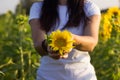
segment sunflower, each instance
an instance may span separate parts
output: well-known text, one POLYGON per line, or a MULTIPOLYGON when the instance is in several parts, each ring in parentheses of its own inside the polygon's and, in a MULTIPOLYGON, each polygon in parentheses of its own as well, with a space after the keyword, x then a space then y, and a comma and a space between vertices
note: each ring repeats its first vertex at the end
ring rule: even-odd
POLYGON ((47 38, 49 42, 48 44, 52 49, 54 51, 59 51, 60 55, 62 55, 66 52, 70 52, 70 51, 73 47, 73 41, 74 43, 71 33, 69 31, 65 30, 63 31, 57 30, 53 32, 49 35, 48 34, 48 38, 47 38))
POLYGON ((120 16, 120 11, 118 7, 116 6, 114 7, 112 7, 108 9, 107 14, 108 12, 110 16, 116 16, 114 17, 119 16, 120 16))

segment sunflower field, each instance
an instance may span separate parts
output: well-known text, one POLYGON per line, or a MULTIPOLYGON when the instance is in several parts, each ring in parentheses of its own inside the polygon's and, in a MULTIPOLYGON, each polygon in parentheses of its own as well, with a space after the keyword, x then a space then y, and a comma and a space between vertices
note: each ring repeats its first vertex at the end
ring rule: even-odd
POLYGON ((1 16, 0 17, 0 38, 1 36, 0 43, 0 80, 35 80, 36 72, 36 70, 39 65, 39 59, 41 57, 37 55, 39 54, 36 54, 35 50, 34 50, 31 38, 31 32, 30 27, 28 23, 28 16, 27 16, 23 14, 16 14, 18 15, 12 14, 10 11, 5 14, 1 16))
POLYGON ((92 62, 95 67, 97 76, 98 76, 98 80, 120 80, 120 9, 117 7, 112 7, 110 8, 106 11, 107 12, 102 13, 102 17, 100 26, 99 37, 99 42, 95 49, 91 54, 92 60, 92 62))
MULTIPOLYGON (((35 80, 36 76, 36 71, 39 65, 40 65, 39 60, 40 56, 36 53, 35 49, 34 49, 31 37, 31 31, 30 27, 28 23, 28 15, 22 14, 14 14, 10 11, 5 14, 0 16, 0 80, 35 80)), ((120 9, 117 7, 112 7, 107 10, 107 11, 102 13, 101 24, 100 23, 99 40, 98 44, 96 47, 93 52, 90 53, 91 58, 91 62, 95 67, 96 72, 98 79, 99 80, 120 80, 120 9)))

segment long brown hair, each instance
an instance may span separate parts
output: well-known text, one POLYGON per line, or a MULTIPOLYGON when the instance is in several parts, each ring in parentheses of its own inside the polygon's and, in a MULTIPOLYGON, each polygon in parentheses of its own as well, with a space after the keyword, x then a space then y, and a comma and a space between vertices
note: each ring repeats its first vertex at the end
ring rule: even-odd
MULTIPOLYGON (((41 28, 47 32, 55 25, 56 25, 56 22, 59 22, 59 17, 58 8, 59 0, 44 0, 41 12, 40 18, 41 28)), ((69 15, 67 24, 63 27, 65 28, 70 27, 77 27, 80 23, 81 20, 85 15, 83 8, 84 6, 84 0, 67 0, 68 13, 69 15)))

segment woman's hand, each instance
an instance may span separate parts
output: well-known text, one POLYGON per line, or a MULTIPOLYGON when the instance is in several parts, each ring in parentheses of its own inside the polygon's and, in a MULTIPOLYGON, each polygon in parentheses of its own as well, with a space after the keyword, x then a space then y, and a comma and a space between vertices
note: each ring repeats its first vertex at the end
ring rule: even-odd
POLYGON ((68 52, 65 52, 62 57, 59 53, 59 51, 53 51, 51 47, 49 45, 47 49, 48 49, 48 55, 54 59, 66 59, 68 56, 68 52))

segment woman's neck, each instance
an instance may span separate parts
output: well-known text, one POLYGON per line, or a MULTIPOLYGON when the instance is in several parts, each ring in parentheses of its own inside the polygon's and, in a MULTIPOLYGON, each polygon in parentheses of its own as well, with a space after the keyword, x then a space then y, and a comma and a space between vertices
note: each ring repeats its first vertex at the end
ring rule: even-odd
POLYGON ((59 4, 62 5, 66 5, 67 4, 67 0, 59 0, 59 4))

